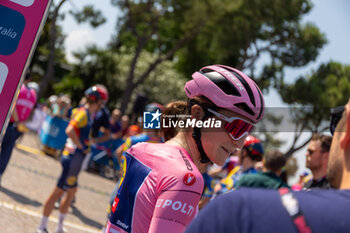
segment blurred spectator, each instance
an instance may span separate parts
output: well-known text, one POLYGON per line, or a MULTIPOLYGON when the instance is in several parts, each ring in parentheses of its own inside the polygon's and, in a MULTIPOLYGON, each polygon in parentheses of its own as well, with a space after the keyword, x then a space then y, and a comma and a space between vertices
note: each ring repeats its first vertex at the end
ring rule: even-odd
POLYGON ((65 193, 66 193, 59 207, 59 221, 55 232, 64 232, 63 228, 63 224, 70 205, 73 199, 78 187, 77 179, 80 172, 81 165, 85 157, 89 152, 90 148, 89 141, 92 123, 89 119, 100 109, 102 101, 100 92, 93 87, 91 87, 84 92, 87 98, 87 102, 84 106, 76 108, 73 112, 72 117, 65 131, 68 137, 61 158, 62 170, 61 175, 57 182, 56 186, 49 196, 45 203, 41 220, 41 222, 36 232, 39 233, 47 233, 47 227, 48 219, 53 210, 56 201, 65 193))
POLYGON ((121 118, 121 125, 122 137, 126 136, 130 122, 129 116, 125 115, 124 114, 121 118))
POLYGON ((138 117, 137 120, 136 124, 142 131, 143 127, 143 117, 138 117))
POLYGON ((68 111, 70 108, 71 101, 68 95, 63 94, 59 96, 56 102, 52 106, 52 115, 55 117, 63 118, 67 118, 68 115, 68 111))
POLYGON ((111 134, 111 138, 114 139, 120 138, 122 137, 121 124, 120 120, 121 116, 121 111, 118 109, 114 109, 112 112, 110 119, 111 134))
POLYGON ((103 101, 101 105, 101 109, 96 113, 93 120, 92 129, 92 140, 92 144, 95 144, 104 142, 110 139, 110 124, 109 120, 110 116, 110 113, 106 105, 108 101, 109 97, 109 93, 107 89, 104 85, 100 84, 97 84, 92 87, 95 88, 101 94, 102 98, 103 101))
MULTIPOLYGON (((78 108, 80 106, 84 106, 86 104, 87 100, 85 96, 83 97, 82 97, 78 104, 78 108)), ((69 118, 70 120, 72 113, 72 112, 75 107, 72 107, 72 106, 68 109, 67 118, 69 118)))
POLYGON ((49 100, 49 106, 52 110, 53 108, 53 106, 57 103, 58 97, 55 95, 51 95, 48 100, 49 100))
POLYGON ((31 74, 28 72, 26 75, 17 98, 16 104, 14 109, 12 115, 10 122, 6 130, 5 134, 1 143, 0 160, 0 187, 1 185, 1 178, 7 166, 11 156, 16 140, 24 133, 28 131, 28 129, 24 123, 29 117, 36 103, 37 97, 35 90, 30 88, 28 85, 31 80, 31 74))
MULTIPOLYGON (((30 116, 26 121, 25 125, 28 129, 32 131, 37 132, 39 131, 49 111, 47 110, 47 106, 43 104, 40 104, 36 103, 32 111, 30 116)), ((37 95, 39 92, 39 86, 37 83, 33 82, 29 82, 28 85, 29 88, 34 90, 37 95)))
POLYGON ((263 157, 263 164, 264 164, 262 172, 258 172, 254 174, 249 174, 243 175, 241 179, 238 182, 236 188, 242 187, 246 187, 267 188, 276 189, 284 187, 289 187, 280 177, 282 170, 286 163, 286 158, 282 153, 277 150, 273 150, 266 153, 263 157))
MULTIPOLYGON (((108 109, 106 106, 107 101, 108 103, 109 93, 105 86, 100 84, 97 84, 93 86, 92 85, 91 89, 100 93, 102 100, 100 104, 99 109, 94 116, 92 123, 91 129, 91 133, 90 144, 92 147, 96 147, 97 144, 103 143, 109 140, 110 138, 110 114, 108 109)), ((85 158, 83 162, 83 166, 82 166, 85 170, 86 165, 87 163, 88 165, 91 158, 91 153, 89 153, 85 158)), ((82 98, 81 103, 86 101, 87 100, 83 99, 82 98)))
POLYGON ((127 132, 125 136, 128 137, 134 136, 140 134, 142 132, 141 128, 137 125, 130 125, 128 128, 127 132))
POLYGON ((35 82, 29 82, 28 85, 29 88, 35 91, 36 94, 40 93, 39 92, 39 85, 35 82))
POLYGON ((304 185, 304 189, 319 188, 330 188, 329 182, 326 177, 330 146, 331 146, 332 137, 320 134, 314 134, 309 144, 306 154, 306 167, 310 169, 312 173, 313 177, 304 185))
POLYGON ((292 190, 297 191, 298 191, 302 190, 306 182, 310 180, 312 177, 313 176, 306 172, 303 172, 303 173, 299 175, 299 178, 298 183, 295 184, 291 186, 292 190))
POLYGON ((249 135, 246 139, 243 146, 242 150, 238 150, 239 161, 240 165, 231 170, 231 172, 216 185, 214 189, 214 194, 215 196, 229 191, 235 188, 238 182, 243 175, 252 173, 256 173, 257 171, 254 166, 257 161, 261 161, 264 153, 264 149, 261 141, 257 138, 251 135, 249 135))
POLYGON ((215 181, 213 177, 208 174, 208 169, 211 164, 212 166, 212 163, 202 163, 200 164, 199 164, 198 168, 201 173, 203 177, 204 182, 204 186, 201 198, 199 202, 198 206, 200 210, 209 202, 212 197, 215 184, 215 181))
POLYGON ((332 187, 339 190, 330 189, 326 190, 318 189, 314 189, 311 191, 290 191, 287 189, 274 190, 243 188, 237 190, 226 194, 209 203, 207 207, 203 209, 186 230, 185 233, 199 233, 203 232, 210 233, 237 233, 241 232, 260 233, 282 232, 284 233, 307 232, 322 232, 326 233, 331 232, 337 232, 342 233, 349 232, 350 226, 350 221, 348 221, 350 213, 350 142, 350 98, 349 101, 343 109, 333 113, 331 117, 331 132, 334 133, 329 154, 329 159, 327 171, 327 178, 332 187))
POLYGON ((254 166, 257 171, 261 171, 262 172, 264 168, 264 163, 261 161, 259 161, 255 163, 255 166, 254 166))
POLYGON ((235 167, 239 165, 239 159, 237 155, 230 155, 226 160, 224 165, 220 167, 221 166, 213 165, 212 168, 208 172, 209 175, 213 177, 223 178, 227 176, 235 167))

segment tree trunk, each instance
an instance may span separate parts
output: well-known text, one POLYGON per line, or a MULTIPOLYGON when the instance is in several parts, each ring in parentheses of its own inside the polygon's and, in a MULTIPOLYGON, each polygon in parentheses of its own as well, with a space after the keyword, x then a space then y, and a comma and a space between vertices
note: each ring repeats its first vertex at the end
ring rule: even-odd
POLYGON ((129 82, 126 86, 126 89, 124 91, 121 104, 121 108, 120 110, 122 115, 124 115, 126 111, 131 98, 131 96, 133 92, 136 87, 134 84, 130 83, 129 82))
POLYGON ((59 10, 66 0, 61 0, 57 7, 54 10, 52 21, 52 23, 50 33, 50 48, 49 46, 50 51, 47 64, 46 71, 41 81, 39 86, 40 88, 38 96, 38 98, 44 97, 43 96, 51 80, 54 75, 54 63, 55 53, 56 33, 56 23, 58 15, 59 10))
POLYGON ((149 66, 145 72, 134 82, 136 65, 140 54, 146 43, 148 39, 139 39, 139 43, 135 53, 135 55, 131 64, 131 68, 127 82, 126 88, 123 95, 121 107, 121 113, 124 114, 126 110, 132 94, 134 89, 143 83, 150 74, 151 72, 155 70, 157 66, 172 56, 180 49, 191 39, 198 33, 200 29, 204 24, 204 22, 201 22, 194 27, 180 40, 177 43, 174 47, 163 56, 159 55, 159 57, 151 64, 149 66))
POLYGON ((295 143, 293 144, 285 154, 285 156, 287 159, 292 156, 295 152, 301 149, 307 145, 311 140, 311 137, 308 138, 308 139, 303 142, 300 146, 296 146, 295 143))

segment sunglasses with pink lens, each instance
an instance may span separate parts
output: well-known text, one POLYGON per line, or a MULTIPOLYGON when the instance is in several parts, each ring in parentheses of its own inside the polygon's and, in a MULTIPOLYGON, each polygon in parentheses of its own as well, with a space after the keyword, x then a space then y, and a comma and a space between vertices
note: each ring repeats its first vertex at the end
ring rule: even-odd
POLYGON ((208 111, 213 114, 217 117, 227 122, 224 127, 225 129, 229 134, 233 140, 239 140, 243 137, 248 135, 254 128, 255 126, 252 124, 238 117, 228 117, 221 114, 209 108, 207 108, 208 111))

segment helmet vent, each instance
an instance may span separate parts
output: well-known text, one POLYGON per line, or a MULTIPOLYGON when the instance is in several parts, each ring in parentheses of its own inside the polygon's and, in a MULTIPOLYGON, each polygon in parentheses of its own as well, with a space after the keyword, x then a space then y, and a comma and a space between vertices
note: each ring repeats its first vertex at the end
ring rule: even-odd
POLYGON ((210 80, 224 92, 225 94, 230 95, 237 96, 241 96, 241 95, 235 86, 223 76, 219 73, 215 71, 209 69, 206 69, 202 70, 204 76, 205 76, 210 80))
POLYGON ((251 108, 249 108, 247 104, 242 102, 243 103, 238 103, 233 105, 243 110, 253 116, 255 115, 251 108))
POLYGON ((245 88, 249 96, 250 100, 255 107, 256 105, 254 95, 250 87, 244 78, 236 72, 231 70, 226 69, 229 71, 237 78, 238 78, 245 88))

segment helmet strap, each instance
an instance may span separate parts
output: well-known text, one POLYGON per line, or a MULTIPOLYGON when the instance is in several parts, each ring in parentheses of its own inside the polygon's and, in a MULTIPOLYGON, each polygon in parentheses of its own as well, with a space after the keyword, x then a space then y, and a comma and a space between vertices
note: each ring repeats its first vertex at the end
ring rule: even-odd
POLYGON ((210 162, 210 160, 204 150, 201 141, 201 130, 199 128, 195 127, 193 130, 192 136, 196 143, 198 151, 200 152, 201 159, 200 160, 201 163, 206 163, 210 162))
MULTIPOLYGON (((200 152, 200 158, 201 156, 200 162, 202 163, 206 163, 211 162, 204 150, 201 140, 201 129, 197 127, 196 126, 193 130, 192 136, 196 143, 198 151, 200 152)), ((203 116, 202 120, 205 120, 211 113, 207 111, 207 108, 199 104, 196 100, 192 99, 190 99, 188 103, 188 109, 189 113, 191 113, 191 109, 193 105, 197 104, 202 107, 205 113, 204 118, 203 116)))
MULTIPOLYGON (((202 147, 201 136, 201 129, 197 127, 196 126, 193 130, 192 136, 196 143, 198 151, 200 152, 201 159, 200 162, 202 163, 206 163, 211 162, 204 150, 203 145, 202 147)), ((202 107, 204 110, 205 114, 202 120, 205 120, 210 114, 206 109, 202 107)))

